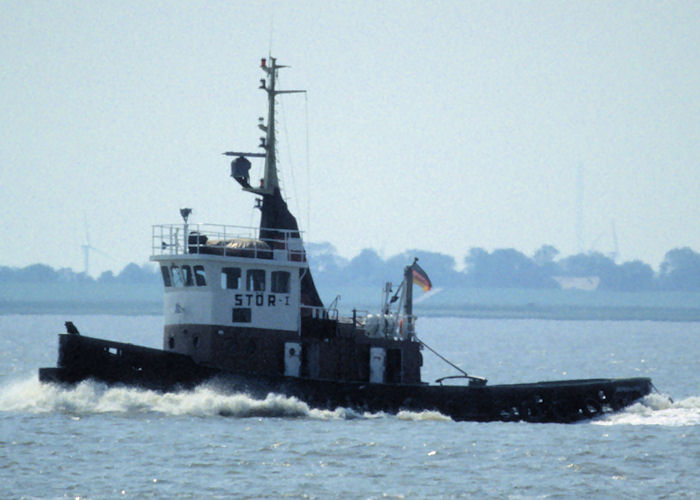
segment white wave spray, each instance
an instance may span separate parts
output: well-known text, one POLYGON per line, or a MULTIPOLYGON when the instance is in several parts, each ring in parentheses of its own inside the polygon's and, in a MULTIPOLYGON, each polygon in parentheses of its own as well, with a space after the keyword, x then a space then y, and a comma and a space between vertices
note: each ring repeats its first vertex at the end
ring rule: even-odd
POLYGON ((660 394, 650 394, 637 403, 621 412, 609 415, 592 423, 599 425, 619 425, 623 424, 634 425, 688 426, 700 425, 700 396, 693 396, 674 402, 668 395, 660 394))
MULTIPOLYGON (((296 398, 269 393, 264 399, 256 399, 245 393, 225 394, 205 384, 192 390, 165 394, 149 390, 121 387, 112 387, 93 381, 86 381, 69 388, 39 382, 36 376, 28 379, 9 383, 0 387, 0 411, 11 412, 44 413, 58 412, 72 415, 105 414, 131 414, 151 412, 174 416, 221 416, 239 418, 263 417, 306 418, 323 420, 334 419, 360 419, 389 417, 383 413, 361 413, 345 408, 330 410, 314 409, 296 398)), ((433 420, 450 419, 434 412, 401 412, 398 417, 407 420, 433 420)))
MULTIPOLYGON (((174 416, 220 416, 238 418, 263 417, 306 418, 323 420, 336 419, 342 420, 392 417, 382 412, 377 413, 359 412, 345 408, 330 410, 314 409, 296 398, 269 393, 264 399, 256 399, 245 393, 224 393, 204 384, 192 390, 166 394, 136 388, 112 387, 93 381, 86 381, 69 388, 39 382, 35 376, 24 380, 7 383, 0 387, 0 411, 11 412, 42 413, 56 412, 77 415, 108 413, 116 414, 157 413, 174 416)), ((651 394, 625 410, 593 421, 594 425, 644 425, 685 426, 700 425, 700 395, 673 402, 667 395, 651 394)), ((413 412, 401 410, 395 418, 407 421, 452 421, 449 417, 433 411, 413 412)))

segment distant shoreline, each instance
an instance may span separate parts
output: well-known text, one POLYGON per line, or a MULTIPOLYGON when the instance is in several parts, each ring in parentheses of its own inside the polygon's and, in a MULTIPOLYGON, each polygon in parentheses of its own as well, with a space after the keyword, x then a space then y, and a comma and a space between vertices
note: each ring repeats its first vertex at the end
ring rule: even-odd
MULTIPOLYGON (((420 295, 416 296, 415 313, 420 317, 456 317, 482 319, 523 319, 609 321, 651 321, 700 322, 700 292, 660 292, 635 293, 623 292, 576 292, 556 290, 506 289, 476 289, 456 288, 443 290, 422 300, 420 295)), ((25 284, 21 285, 0 283, 0 315, 99 315, 103 314, 122 315, 163 315, 163 291, 161 285, 137 284, 75 286, 68 284, 25 284)), ((374 287, 348 287, 341 299, 339 309, 341 314, 351 316, 353 308, 362 313, 374 314, 380 310, 379 295, 374 287)))
POLYGON ((565 321, 652 321, 675 322, 700 322, 700 308, 696 309, 630 308, 557 308, 559 307, 530 309, 487 307, 477 307, 460 310, 438 311, 432 311, 421 314, 425 317, 457 317, 477 319, 523 319, 565 321))
MULTIPOLYGON (((647 308, 643 309, 625 308, 544 308, 530 309, 499 307, 473 307, 441 309, 423 309, 416 311, 418 317, 455 317, 475 319, 549 320, 556 321, 648 321, 671 322, 700 322, 700 309, 679 309, 647 308)), ((149 303, 123 303, 81 304, 61 302, 45 303, 8 303, 0 302, 0 316, 21 315, 105 315, 128 316, 161 316, 163 312, 162 306, 149 303)), ((344 312, 344 315, 351 316, 351 312, 344 312)))
MULTIPOLYGON (((621 307, 563 307, 559 306, 547 307, 477 306, 460 306, 427 308, 423 307, 416 309, 417 317, 456 317, 478 319, 529 319, 563 321, 647 321, 696 322, 700 321, 700 308, 643 308, 621 307)), ((162 304, 150 302, 120 302, 86 303, 62 301, 46 302, 8 302, 0 301, 0 316, 19 315, 83 315, 160 316, 164 313, 162 304)), ((352 316, 352 310, 342 309, 341 315, 352 316)), ((366 308, 358 307, 357 311, 370 312, 366 308)))

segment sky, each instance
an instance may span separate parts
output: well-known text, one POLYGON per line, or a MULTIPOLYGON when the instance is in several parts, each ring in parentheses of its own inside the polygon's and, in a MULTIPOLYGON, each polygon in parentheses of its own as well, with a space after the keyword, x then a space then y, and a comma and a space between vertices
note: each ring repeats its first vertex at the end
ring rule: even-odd
POLYGON ((151 225, 180 222, 179 207, 193 207, 191 221, 248 226, 259 223, 253 196, 239 191, 223 151, 255 151, 259 142, 258 117, 266 114, 266 95, 259 89, 260 58, 272 55, 291 67, 280 71, 279 88, 308 90, 306 95, 281 96, 278 115, 279 171, 286 199, 310 242, 332 242, 339 254, 350 258, 369 246, 387 257, 414 248, 450 254, 461 264, 470 247, 515 248, 529 255, 544 244, 554 245, 563 256, 585 251, 613 252, 613 224, 619 245, 619 262, 640 259, 657 268, 668 249, 686 246, 700 249, 700 2, 610 2, 400 1, 290 2, 239 1, 145 2, 1 1, 0 8, 0 198, 3 204, 0 265, 22 267, 36 262, 82 270, 87 233, 92 247, 90 274, 121 270, 128 262, 146 263, 151 252, 151 225))

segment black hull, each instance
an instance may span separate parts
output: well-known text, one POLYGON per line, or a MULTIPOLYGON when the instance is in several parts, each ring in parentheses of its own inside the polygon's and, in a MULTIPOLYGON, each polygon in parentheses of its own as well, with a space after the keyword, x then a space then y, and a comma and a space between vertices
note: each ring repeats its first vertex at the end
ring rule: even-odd
POLYGON ((364 382, 345 382, 293 377, 235 374, 196 364, 187 356, 139 346, 62 333, 59 337, 59 362, 57 368, 40 368, 39 377, 42 382, 73 384, 90 378, 110 384, 122 384, 165 392, 192 388, 204 382, 215 384, 226 391, 246 392, 259 398, 271 392, 296 397, 315 408, 331 409, 342 407, 363 411, 396 413, 402 410, 417 411, 437 411, 458 421, 516 421, 568 423, 593 418, 628 406, 651 392, 652 384, 650 378, 604 379, 578 380, 490 386, 469 386, 413 384, 372 384, 364 382))

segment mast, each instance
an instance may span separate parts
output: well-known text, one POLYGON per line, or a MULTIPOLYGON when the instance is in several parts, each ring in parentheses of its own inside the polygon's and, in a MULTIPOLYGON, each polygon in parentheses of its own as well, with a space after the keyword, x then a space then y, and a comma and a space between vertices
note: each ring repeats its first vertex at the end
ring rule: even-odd
POLYGON ((281 94, 306 93, 306 90, 277 90, 276 85, 277 73, 278 69, 290 67, 285 65, 278 65, 276 58, 270 57, 270 65, 268 66, 266 57, 261 59, 261 69, 266 73, 267 77, 260 80, 260 89, 266 91, 268 98, 268 104, 267 123, 263 123, 262 117, 258 126, 266 135, 260 138, 259 148, 265 149, 263 153, 227 152, 223 155, 239 157, 232 164, 232 175, 242 186, 243 190, 260 195, 273 195, 279 188, 279 183, 277 171, 276 150, 275 97, 281 94), (259 187, 250 185, 247 173, 250 163, 245 159, 249 157, 265 157, 263 178, 259 187), (235 167, 239 167, 237 172, 235 167))
MULTIPOLYGON (((273 248, 283 248, 285 244, 285 230, 287 236, 301 240, 298 224, 282 196, 278 180, 276 155, 275 99, 279 94, 305 93, 305 90, 278 90, 276 86, 277 71, 288 66, 278 65, 276 58, 270 57, 269 67, 266 58, 261 59, 261 68, 266 74, 266 78, 261 79, 259 88, 265 91, 268 97, 268 107, 267 124, 262 119, 258 126, 266 135, 260 139, 259 147, 263 149, 265 153, 226 152, 224 155, 237 157, 231 165, 231 175, 241 186, 243 190, 261 196, 262 200, 255 206, 261 210, 259 237, 273 248), (248 158, 265 158, 263 177, 259 186, 250 185, 249 171, 251 164, 248 158)), ((324 307, 318 294, 309 269, 305 269, 302 278, 301 289, 301 301, 305 306, 324 307)))
POLYGON ((413 320, 413 277, 414 267, 418 259, 414 257, 414 262, 410 266, 406 266, 404 270, 404 280, 405 284, 404 295, 404 315, 406 323, 406 337, 411 340, 415 334, 413 320))

